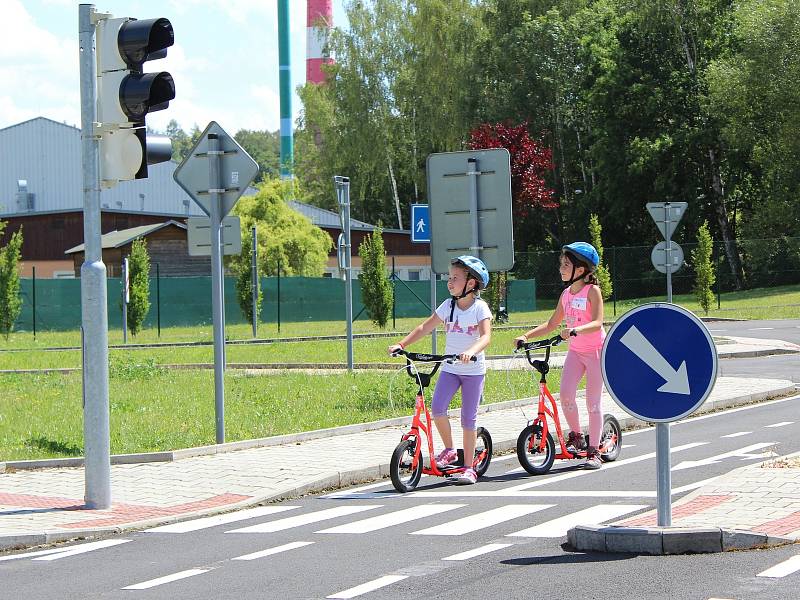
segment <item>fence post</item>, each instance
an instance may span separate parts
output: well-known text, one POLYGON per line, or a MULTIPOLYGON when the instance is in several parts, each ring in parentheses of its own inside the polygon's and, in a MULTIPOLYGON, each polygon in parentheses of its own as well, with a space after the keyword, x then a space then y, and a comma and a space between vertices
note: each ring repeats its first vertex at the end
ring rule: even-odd
POLYGON ((719 266, 721 253, 717 248, 719 244, 713 244, 712 248, 716 249, 717 256, 714 262, 716 269, 716 281, 718 309, 719 311, 721 308, 721 289, 720 270, 719 266))
POLYGON ((32 265, 32 327, 34 341, 36 338, 36 267, 32 265))
POLYGON ((278 334, 280 334, 281 324, 281 314, 280 310, 281 302, 280 283, 281 279, 280 270, 280 258, 278 258, 277 263, 277 328, 278 334))
POLYGON ((616 278, 617 266, 617 258, 616 245, 612 249, 612 285, 613 307, 613 316, 616 316, 617 312, 617 282, 616 278))
POLYGON ((160 302, 160 274, 159 263, 156 263, 156 289, 157 321, 157 326, 158 336, 160 339, 161 333, 161 325, 160 302))
POLYGON ((393 330, 396 330, 396 281, 395 262, 395 258, 396 257, 392 256, 392 273, 391 277, 392 283, 392 310, 393 330))

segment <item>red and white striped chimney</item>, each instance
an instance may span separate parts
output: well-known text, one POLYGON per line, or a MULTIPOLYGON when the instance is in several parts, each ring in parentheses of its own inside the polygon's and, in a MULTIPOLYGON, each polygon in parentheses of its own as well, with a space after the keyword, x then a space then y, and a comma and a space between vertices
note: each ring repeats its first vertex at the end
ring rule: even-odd
POLYGON ((333 26, 332 0, 307 0, 307 45, 306 82, 318 84, 324 83, 325 76, 321 69, 321 65, 332 63, 333 59, 329 55, 327 44, 329 31, 333 26))

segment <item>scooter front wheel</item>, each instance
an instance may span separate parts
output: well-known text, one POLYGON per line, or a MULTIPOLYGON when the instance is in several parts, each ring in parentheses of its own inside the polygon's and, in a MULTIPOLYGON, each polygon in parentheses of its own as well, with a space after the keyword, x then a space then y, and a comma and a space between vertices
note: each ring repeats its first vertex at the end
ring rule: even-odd
POLYGON ((522 467, 529 473, 533 475, 539 475, 547 473, 551 468, 555 459, 555 445, 551 434, 547 432, 545 443, 542 449, 542 426, 538 424, 532 424, 523 429, 517 440, 517 456, 522 467))
POLYGON ((410 440, 403 440, 395 449, 392 455, 390 463, 390 474, 393 485, 398 492, 404 493, 409 492, 414 490, 419 482, 422 474, 423 465, 421 456, 417 463, 416 468, 412 467, 417 443, 410 440))

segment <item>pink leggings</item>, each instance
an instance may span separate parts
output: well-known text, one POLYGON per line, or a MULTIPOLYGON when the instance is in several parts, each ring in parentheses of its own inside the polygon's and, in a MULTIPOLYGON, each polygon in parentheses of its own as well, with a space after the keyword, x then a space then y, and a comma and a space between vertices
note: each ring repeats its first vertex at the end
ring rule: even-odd
POLYGON ((586 403, 589 416, 589 431, 590 445, 598 448, 603 425, 603 416, 601 406, 601 394, 603 383, 600 356, 600 349, 594 352, 582 353, 574 351, 568 351, 563 368, 560 390, 560 402, 570 429, 577 432, 581 431, 578 410, 576 402, 576 394, 579 383, 585 372, 586 376, 586 403))

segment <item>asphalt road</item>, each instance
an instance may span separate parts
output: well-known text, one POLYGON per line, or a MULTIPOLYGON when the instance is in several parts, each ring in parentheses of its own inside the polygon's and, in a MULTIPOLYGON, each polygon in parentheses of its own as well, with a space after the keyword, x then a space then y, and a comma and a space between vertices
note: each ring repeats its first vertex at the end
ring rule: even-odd
MULTIPOLYGON (((548 476, 532 477, 521 471, 514 455, 496 457, 487 475, 476 486, 455 486, 441 479, 425 477, 414 494, 398 495, 388 482, 288 501, 256 510, 277 512, 247 519, 253 512, 234 513, 227 519, 240 519, 213 526, 203 520, 116 537, 104 542, 113 545, 78 554, 10 555, 0 556, 0 598, 50 599, 59 598, 235 598, 239 599, 357 597, 381 599, 419 597, 450 599, 493 598, 703 598, 770 599, 792 596, 800 580, 800 570, 781 578, 760 578, 758 574, 800 552, 794 547, 710 555, 656 557, 574 553, 562 547, 570 520, 610 520, 655 507, 655 431, 648 429, 624 434, 621 458, 597 471, 584 471, 578 461, 558 461, 548 476), (161 578, 184 577, 170 582, 161 578)), ((689 419, 672 426, 673 491, 678 498, 707 479, 768 456, 799 451, 800 396, 689 419)), ((86 542, 58 547, 81 551, 86 542)))

